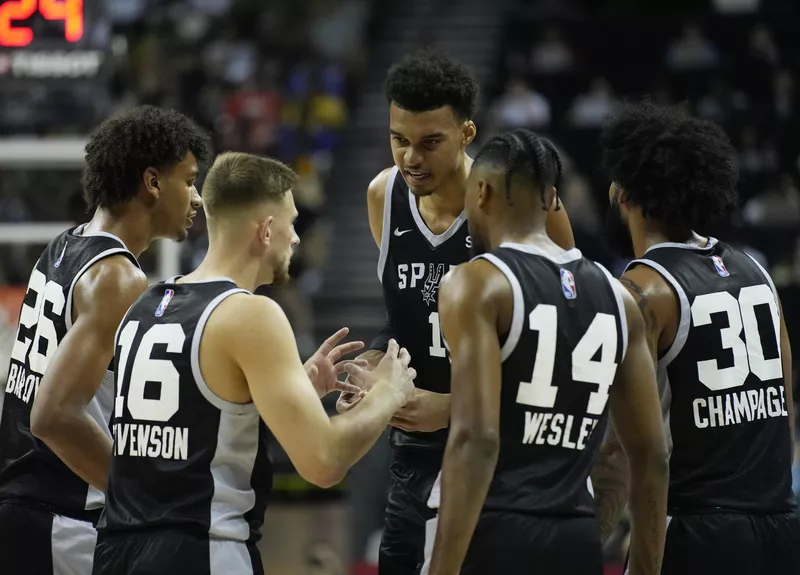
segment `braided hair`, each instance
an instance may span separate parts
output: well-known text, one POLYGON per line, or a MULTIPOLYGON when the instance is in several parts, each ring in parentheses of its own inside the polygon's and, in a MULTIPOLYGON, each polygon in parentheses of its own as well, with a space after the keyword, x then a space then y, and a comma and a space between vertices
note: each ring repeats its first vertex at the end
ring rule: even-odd
POLYGON ((526 181, 537 186, 541 195, 544 210, 548 209, 545 198, 546 190, 551 186, 556 187, 556 210, 560 209, 558 193, 562 178, 562 163, 558 151, 552 142, 528 129, 521 128, 494 137, 483 146, 474 160, 474 164, 490 164, 502 168, 505 173, 505 193, 509 205, 513 205, 511 194, 512 179, 515 175, 524 177, 526 181))

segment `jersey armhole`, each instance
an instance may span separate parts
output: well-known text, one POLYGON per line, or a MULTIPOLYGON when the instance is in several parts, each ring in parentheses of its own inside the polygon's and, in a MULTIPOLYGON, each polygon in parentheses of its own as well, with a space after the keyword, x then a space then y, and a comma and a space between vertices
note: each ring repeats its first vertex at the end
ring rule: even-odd
POLYGON ((665 268, 661 264, 649 259, 637 259, 630 262, 625 269, 626 271, 637 265, 645 265, 651 268, 660 274, 670 285, 677 296, 679 301, 679 313, 680 315, 678 329, 676 333, 674 341, 663 357, 658 360, 658 369, 665 369, 678 356, 687 341, 690 324, 691 314, 689 300, 685 291, 674 276, 665 268))
POLYGON ((75 275, 69 287, 66 300, 66 312, 64 316, 67 331, 71 329, 73 324, 72 310, 73 292, 80 278, 96 263, 105 258, 115 255, 126 255, 138 269, 138 262, 131 252, 124 248, 112 248, 102 252, 83 265, 75 275))
POLYGON ((200 366, 199 357, 199 352, 203 331, 212 312, 228 297, 237 293, 251 293, 246 290, 239 288, 233 288, 218 295, 206 306, 197 323, 191 344, 190 355, 191 370, 198 389, 207 401, 222 412, 237 415, 251 414, 256 412, 254 401, 242 404, 228 401, 220 397, 211 390, 204 379, 200 366))
POLYGON ((761 272, 766 280, 773 294, 778 311, 780 315, 780 306, 778 294, 776 288, 772 279, 770 275, 764 267, 753 256, 748 253, 743 251, 744 254, 751 259, 761 272))
POLYGON ((392 193, 398 170, 397 166, 394 166, 390 172, 386 183, 384 201, 380 250, 377 270, 379 281, 382 282, 385 265, 388 257, 389 245, 391 237, 391 215, 392 193))
POLYGON ((606 268, 598 262, 593 262, 603 273, 607 280, 610 288, 617 304, 619 314, 621 334, 622 352, 620 359, 621 362, 626 357, 629 335, 628 330, 627 317, 623 300, 619 289, 624 289, 620 284, 619 288, 615 285, 617 282, 606 268))
POLYGON ((484 259, 490 262, 504 274, 511 285, 513 298, 512 321, 507 338, 501 349, 501 361, 505 361, 513 352, 520 338, 524 321, 524 299, 522 290, 518 279, 506 263, 493 254, 489 253, 484 253, 472 259, 484 259))

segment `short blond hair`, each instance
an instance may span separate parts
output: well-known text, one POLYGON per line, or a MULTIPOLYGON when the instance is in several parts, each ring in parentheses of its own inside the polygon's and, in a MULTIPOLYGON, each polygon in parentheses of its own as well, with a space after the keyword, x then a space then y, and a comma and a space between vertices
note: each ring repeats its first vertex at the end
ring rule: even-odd
POLYGON ((218 155, 207 175, 202 192, 205 211, 211 216, 233 209, 240 209, 265 201, 281 199, 298 181, 298 176, 291 168, 277 160, 239 152, 228 152, 218 155))

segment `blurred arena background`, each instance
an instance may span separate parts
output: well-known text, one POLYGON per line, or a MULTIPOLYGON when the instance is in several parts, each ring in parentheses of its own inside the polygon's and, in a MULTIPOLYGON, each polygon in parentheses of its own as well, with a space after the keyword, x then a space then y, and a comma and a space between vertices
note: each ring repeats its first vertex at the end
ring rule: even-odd
MULTIPOLYGON (((525 126, 549 136, 570 160, 562 193, 581 251, 618 271, 624 264, 607 253, 599 233, 608 199, 608 183, 598 169, 598 129, 620 100, 649 93, 655 101, 678 103, 726 127, 740 153, 741 207, 733 220, 714 232, 747 250, 769 268, 779 289, 796 354, 800 347, 800 43, 797 34, 800 10, 795 0, 650 0, 404 0, 0 0, 0 363, 5 371, 25 283, 43 245, 60 231, 89 218, 79 194, 84 137, 99 120, 121 108, 144 102, 174 108, 192 116, 214 135, 215 151, 238 150, 274 156, 292 165, 303 177, 296 195, 302 241, 292 265, 294 281, 283 289, 264 291, 282 305, 292 321, 303 354, 311 354, 324 337, 345 324, 356 338, 368 341, 383 323, 383 303, 375 268, 378 255, 368 229, 365 192, 371 177, 390 163, 387 107, 382 95, 382 79, 391 62, 419 46, 436 46, 471 66, 483 88, 476 147, 497 131, 525 126)), ((376 562, 388 467, 388 443, 382 440, 339 487, 325 492, 311 487, 296 475, 276 445, 275 496, 269 510, 262 548, 269 573, 276 575, 372 573, 376 562)), ((162 243, 141 259, 153 282, 188 270, 201 260, 206 244, 202 220, 185 244, 162 243)), ((608 547, 609 573, 618 573, 626 535, 623 528, 608 547)), ((795 485, 800 492, 800 471, 795 467, 795 485)))

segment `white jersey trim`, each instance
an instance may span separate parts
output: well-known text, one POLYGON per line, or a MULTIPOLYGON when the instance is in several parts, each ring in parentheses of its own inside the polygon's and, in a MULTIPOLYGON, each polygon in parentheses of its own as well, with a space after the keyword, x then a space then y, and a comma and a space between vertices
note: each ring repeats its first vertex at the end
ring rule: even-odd
POLYGON ((222 412, 237 415, 256 413, 257 409, 252 401, 244 404, 230 402, 218 396, 208 387, 201 370, 199 360, 199 349, 204 329, 211 314, 224 299, 237 293, 251 293, 241 288, 232 288, 215 297, 206 307, 199 319, 192 339, 190 357, 191 367, 195 382, 199 390, 206 399, 210 403, 222 412))
POLYGON ((388 258, 389 247, 391 238, 391 213, 392 193, 396 177, 398 173, 398 169, 395 165, 391 170, 386 184, 384 198, 384 203, 380 249, 377 271, 379 280, 382 282, 386 262, 388 258))
POLYGON ((472 259, 484 259, 490 262, 504 274, 511 285, 513 297, 513 310, 511 326, 509 330, 508 336, 501 349, 501 361, 505 361, 513 352, 520 338, 524 321, 525 310, 523 293, 519 281, 509 267, 495 255, 490 253, 484 253, 472 259))
MULTIPOLYGON (((633 266, 641 264, 650 267, 659 273, 672 287, 679 299, 680 312, 680 319, 678 329, 673 342, 666 354, 659 360, 658 367, 665 369, 678 355, 687 341, 690 325, 691 317, 689 300, 687 294, 672 274, 660 264, 652 260, 646 259, 637 259, 631 261, 626 267, 626 271, 633 266)), ((662 247, 666 244, 658 244, 662 247)))
MULTIPOLYGON (((126 254, 133 257, 132 253, 124 247, 119 248, 112 248, 104 251, 97 255, 84 265, 75 275, 69 287, 66 302, 65 319, 66 329, 70 330, 73 324, 72 309, 73 294, 76 284, 82 276, 89 268, 102 259, 113 255, 126 254)), ((106 234, 113 238, 118 239, 110 234, 106 234)))
POLYGON ((607 279, 617 304, 621 326, 621 331, 622 351, 621 358, 623 361, 626 356, 629 336, 626 312, 620 289, 624 289, 621 285, 604 266, 597 262, 593 262, 603 273, 607 279))

